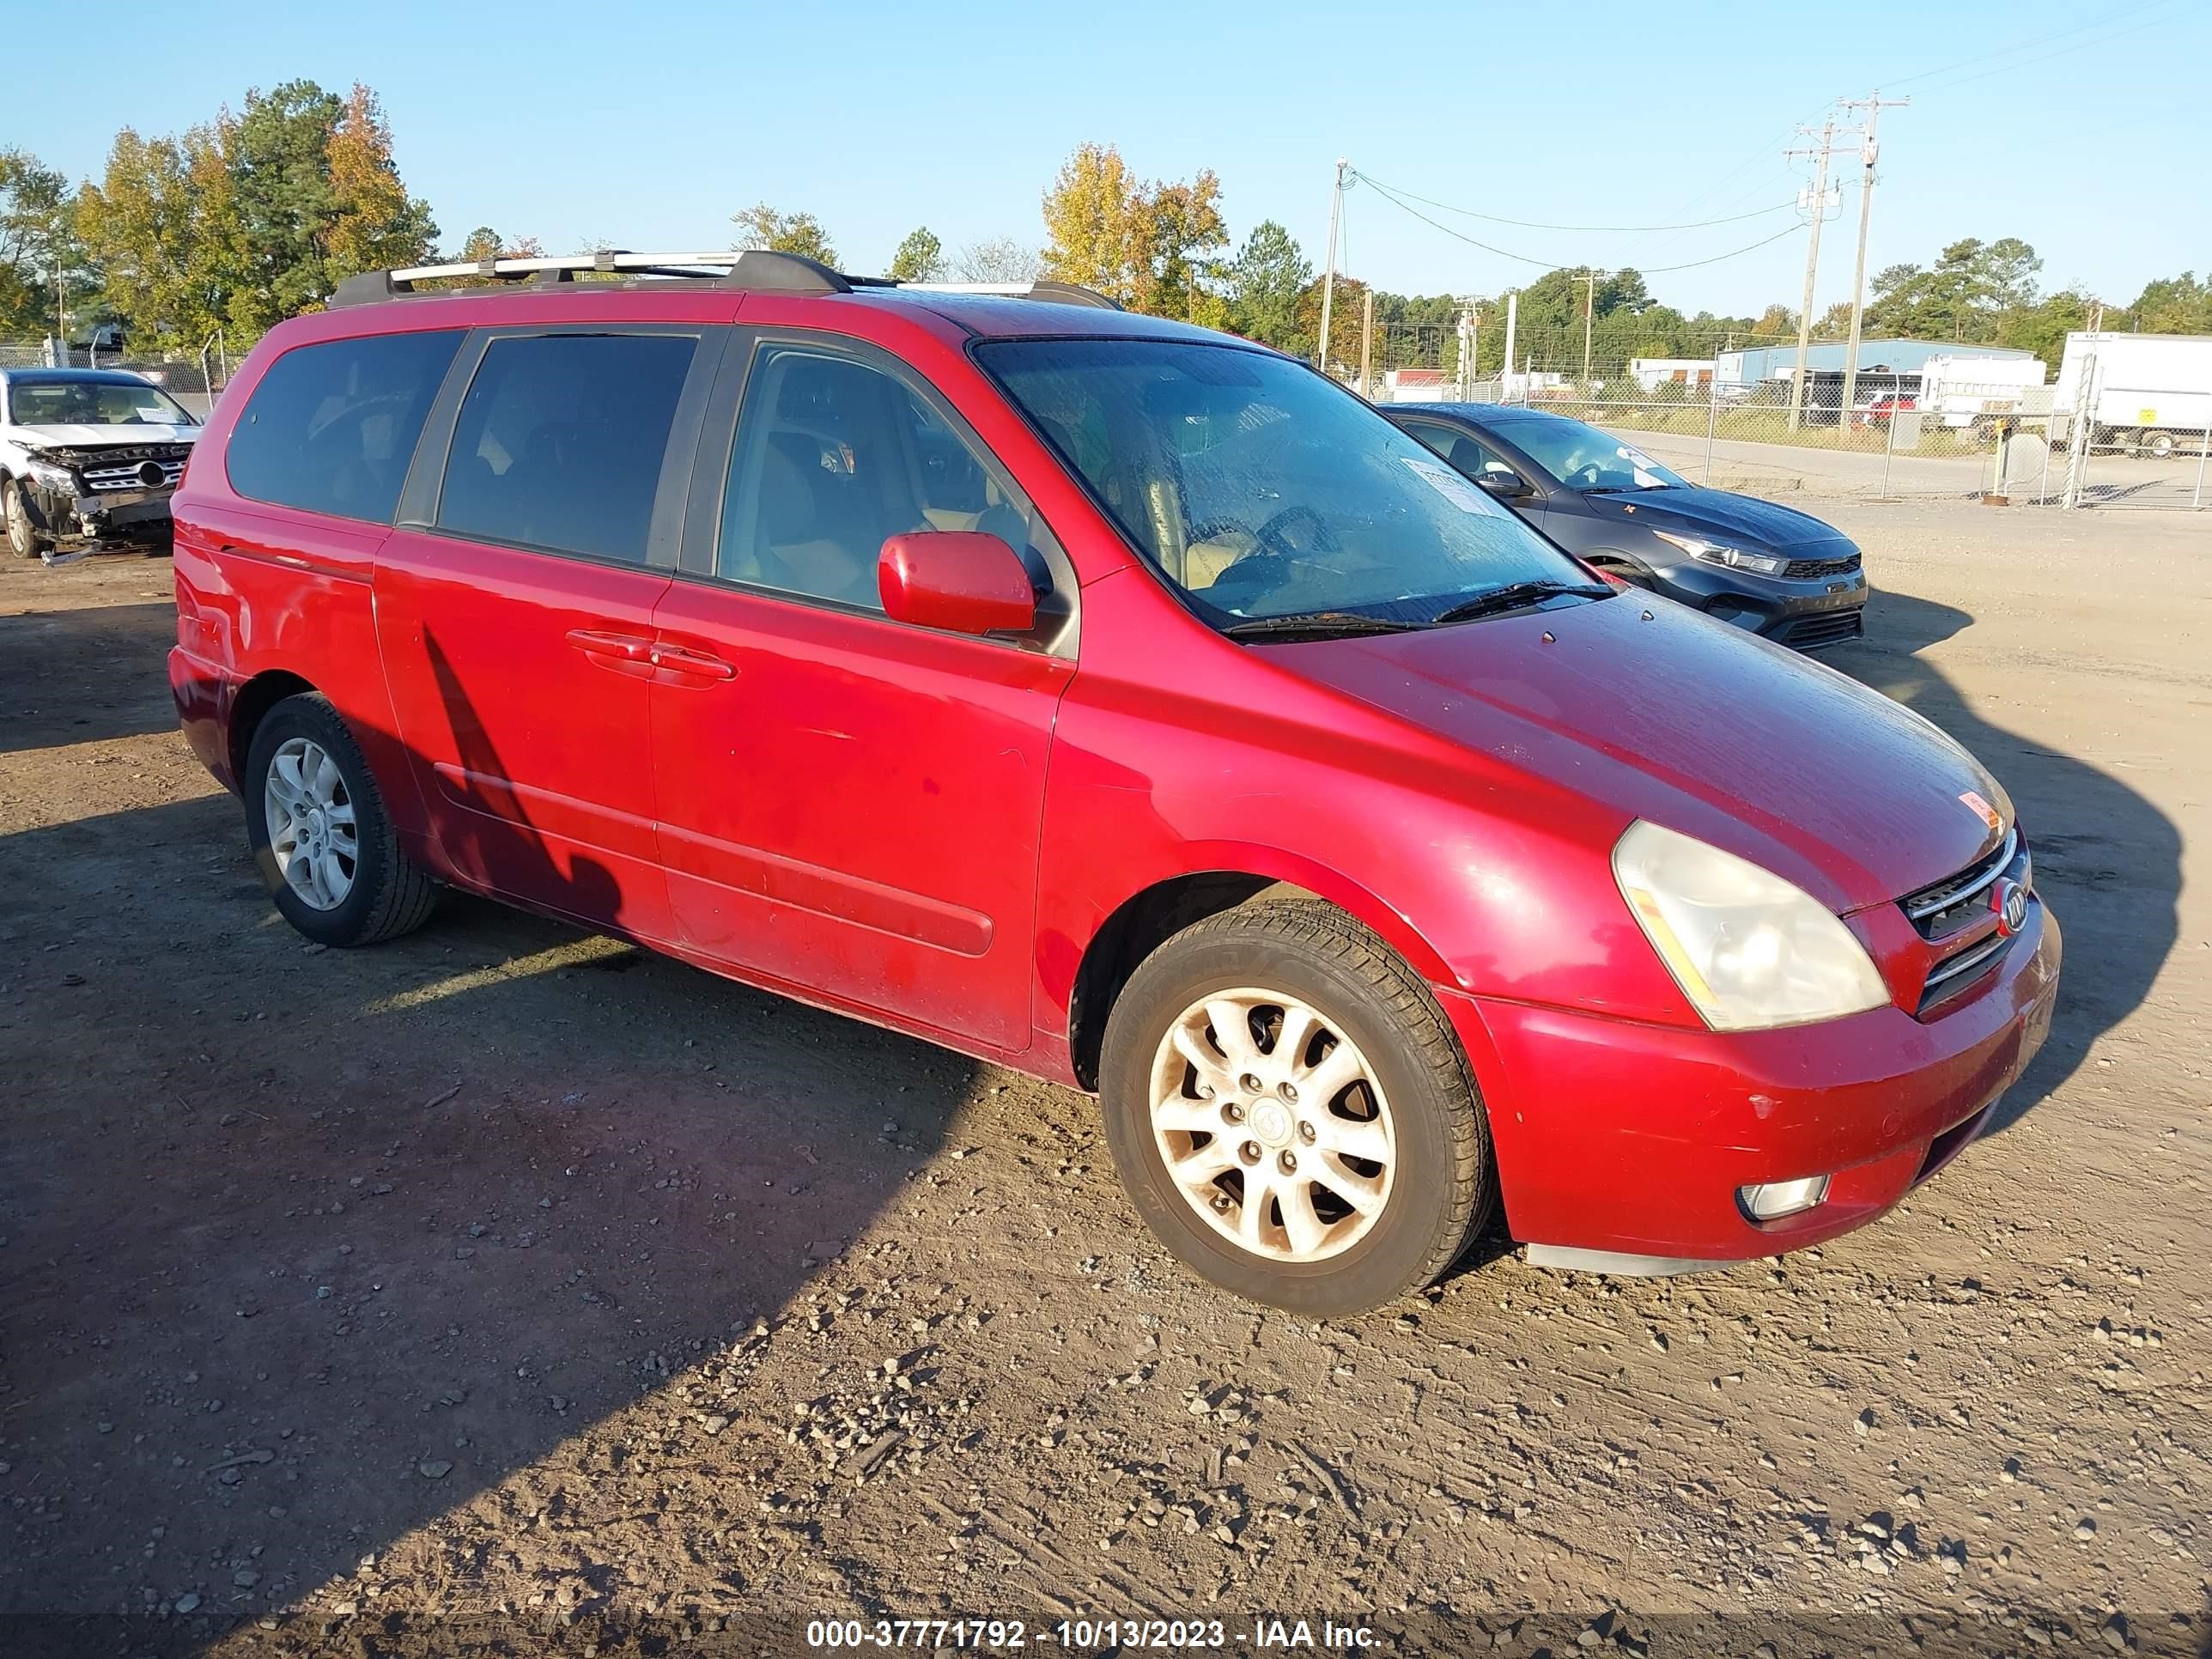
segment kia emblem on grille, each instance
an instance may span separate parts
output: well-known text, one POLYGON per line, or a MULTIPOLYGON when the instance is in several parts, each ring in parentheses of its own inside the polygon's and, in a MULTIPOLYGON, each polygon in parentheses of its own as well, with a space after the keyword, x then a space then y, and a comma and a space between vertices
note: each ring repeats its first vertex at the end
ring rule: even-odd
POLYGON ((1997 917, 1997 931, 2002 937, 2011 937, 2018 934, 2025 925, 2027 913, 2028 894, 2027 888, 2019 883, 2007 879, 1998 881, 1992 889, 1991 905, 1997 917))

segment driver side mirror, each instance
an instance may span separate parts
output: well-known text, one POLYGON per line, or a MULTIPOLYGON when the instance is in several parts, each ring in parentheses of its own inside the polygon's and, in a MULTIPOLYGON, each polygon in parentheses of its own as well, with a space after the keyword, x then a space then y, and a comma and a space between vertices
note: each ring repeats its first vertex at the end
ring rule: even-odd
POLYGON ((1493 498, 1507 501, 1524 498, 1534 493, 1517 474, 1504 470, 1486 469, 1477 474, 1477 484, 1493 498))
POLYGON ((923 531, 893 536, 884 542, 878 558, 878 586, 885 615, 895 621, 967 635, 1026 631, 1035 625, 1037 599, 1028 569, 1012 547, 999 536, 972 531, 923 531))

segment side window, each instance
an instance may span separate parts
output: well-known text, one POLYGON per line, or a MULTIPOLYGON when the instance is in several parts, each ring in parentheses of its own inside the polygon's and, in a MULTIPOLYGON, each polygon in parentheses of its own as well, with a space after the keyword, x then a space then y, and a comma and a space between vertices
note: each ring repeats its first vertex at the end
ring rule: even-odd
POLYGON ((716 574, 731 580, 868 610, 880 610, 876 568, 882 544, 894 534, 933 529, 985 531, 1023 552, 1030 543, 1030 520, 962 435, 901 380, 866 362, 823 349, 770 343, 762 347, 749 375, 734 443, 716 554, 716 574))
POLYGON ((428 409, 464 336, 459 330, 379 335, 297 347, 279 356, 257 385, 228 442, 223 462, 232 488, 243 497, 361 520, 390 523, 428 409))
POLYGON ((1476 440, 1455 428, 1423 422, 1407 422, 1407 431, 1450 464, 1455 470, 1471 479, 1478 479, 1486 472, 1517 477, 1516 471, 1476 440))
POLYGON ((641 564, 645 562, 653 505, 678 403, 698 343, 687 335, 610 335, 510 336, 492 340, 462 402, 447 464, 437 516, 438 527, 506 544, 559 550, 641 564))

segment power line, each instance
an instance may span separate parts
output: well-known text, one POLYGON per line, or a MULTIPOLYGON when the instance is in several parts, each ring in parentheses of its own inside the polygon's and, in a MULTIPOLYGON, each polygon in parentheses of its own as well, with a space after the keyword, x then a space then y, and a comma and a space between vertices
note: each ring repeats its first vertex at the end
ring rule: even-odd
MULTIPOLYGON (((1948 73, 1954 70, 1984 64, 2051 41, 2064 39, 2106 27, 2118 21, 2118 17, 2109 15, 2091 21, 2038 36, 1993 52, 1978 53, 1954 63, 1907 76, 1891 78, 1884 83, 1893 87, 1916 82, 1948 73)), ((2152 0, 2149 5, 2137 9, 2136 15, 2146 10, 2156 10, 2170 0, 2152 0)), ((2138 24, 2131 27, 2143 27, 2148 25, 2138 24)), ((2005 67, 2025 67, 2016 64, 2005 67)))
POLYGON ((2077 52, 2170 21, 2170 18, 2152 17, 2106 34, 2092 37, 2035 57, 1986 69, 1978 73, 1941 82, 1929 91, 1939 91, 1951 89, 1995 76, 2008 73, 2077 52))
MULTIPOLYGON (((1361 178, 1386 199, 1442 233, 1492 254, 1517 262, 1548 269, 1580 268, 1583 262, 1550 259, 1518 253, 1487 244, 1430 217, 1395 195, 1392 191, 1363 174, 1361 178)), ((1745 254, 1794 234, 1798 228, 1794 222, 1774 234, 1743 247, 1702 259, 1640 270, 1640 274, 1653 275, 1708 265, 1745 254)))
POLYGON ((1363 173, 1359 176, 1379 188, 1395 191, 1397 194, 1448 212, 1471 218, 1520 228, 1577 232, 1618 233, 1645 233, 1698 228, 1756 218, 1794 206, 1794 203, 1777 204, 1746 213, 1702 221, 1674 224, 1597 226, 1528 222, 1482 213, 1429 198, 1400 187, 1385 185, 1363 173))

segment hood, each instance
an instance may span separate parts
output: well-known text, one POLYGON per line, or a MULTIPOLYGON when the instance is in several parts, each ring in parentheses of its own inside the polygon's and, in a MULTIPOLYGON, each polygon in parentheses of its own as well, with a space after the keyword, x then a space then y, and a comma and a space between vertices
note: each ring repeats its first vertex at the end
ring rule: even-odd
POLYGON ((193 424, 138 423, 127 425, 68 423, 20 426, 13 428, 23 446, 34 451, 104 449, 152 445, 195 442, 205 428, 193 424))
POLYGON ((1811 515, 1750 496, 1713 489, 1671 487, 1661 489, 1585 496, 1588 506, 1601 521, 1618 520, 1736 545, 1749 544, 1753 548, 1796 549, 1815 544, 1848 542, 1839 531, 1811 515))
POLYGON ((1836 672, 1671 602, 1640 592, 1453 627, 1268 647, 1283 665, 1509 769, 1617 810, 1622 828, 1638 817, 1700 838, 1774 871, 1840 913, 1892 901, 1963 868, 2001 836, 1962 795, 1978 794, 2009 825, 2013 810, 2000 787, 1972 756, 1919 715, 1836 672))

